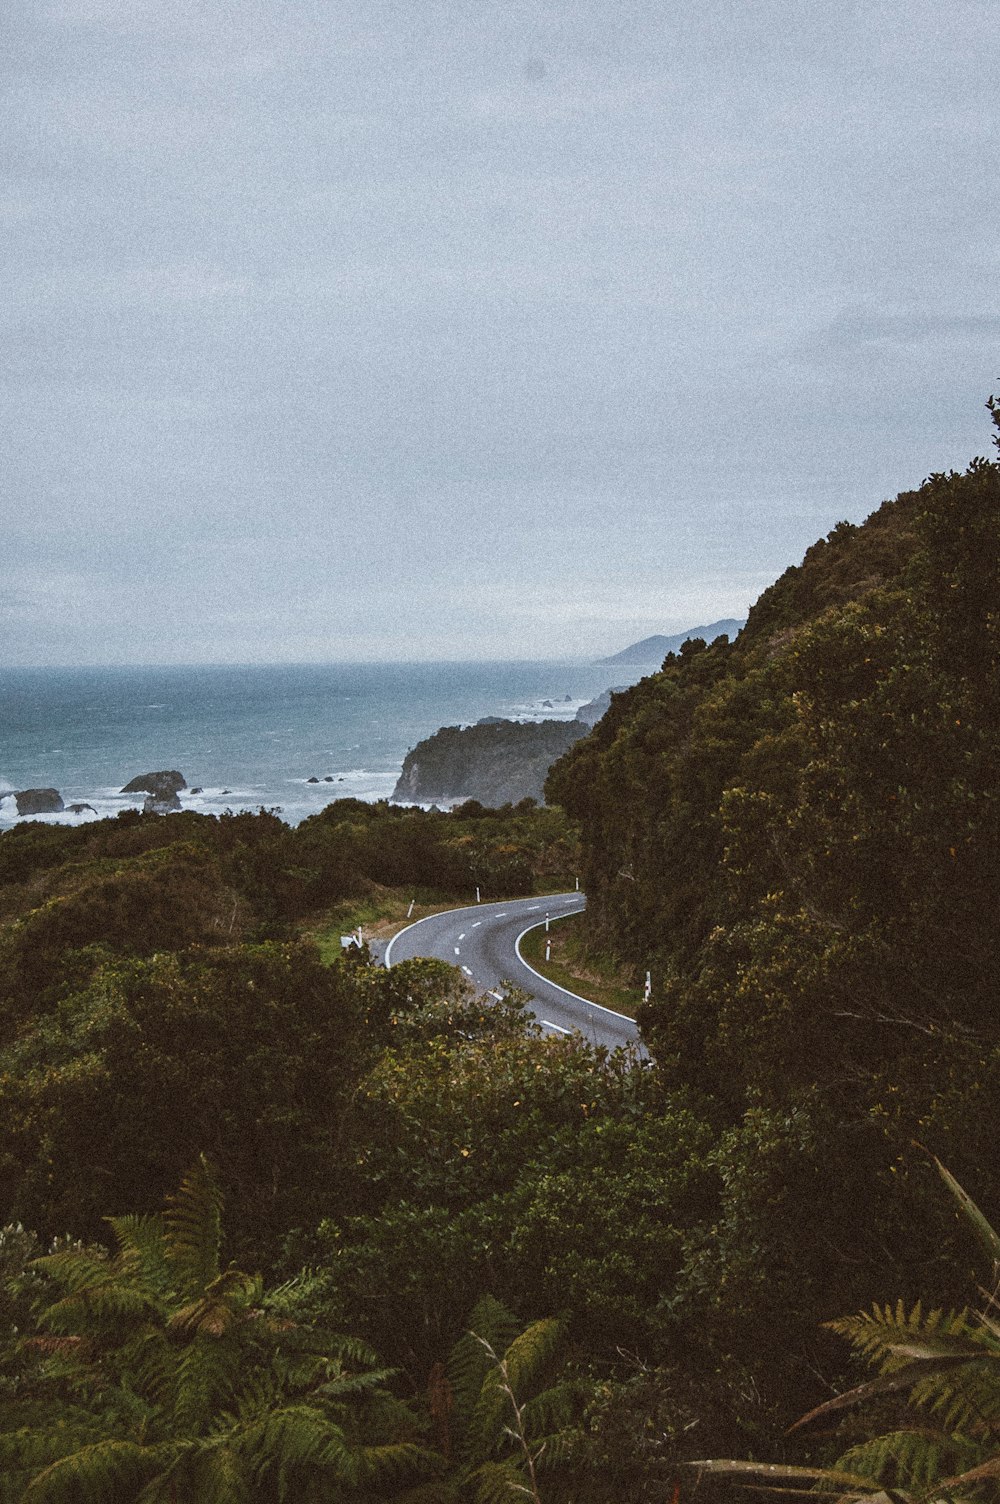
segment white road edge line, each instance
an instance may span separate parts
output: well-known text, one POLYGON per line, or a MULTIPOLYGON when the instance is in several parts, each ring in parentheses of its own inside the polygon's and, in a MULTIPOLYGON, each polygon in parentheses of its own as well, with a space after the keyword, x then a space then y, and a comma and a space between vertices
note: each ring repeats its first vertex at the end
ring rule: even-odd
MULTIPOLYGON (((461 909, 436 911, 436 913, 424 916, 420 919, 406 926, 390 939, 383 957, 383 964, 388 970, 391 966, 391 953, 395 941, 419 926, 432 920, 441 918, 443 914, 450 913, 457 917, 464 913, 468 914, 476 913, 481 916, 484 911, 488 911, 493 906, 480 904, 467 906, 461 909)), ((567 895, 552 895, 553 900, 563 896, 565 901, 585 900, 585 894, 581 893, 567 895)), ((493 917, 507 917, 507 910, 493 917)), ((482 923, 481 917, 477 922, 482 923)))
POLYGON ((571 1031, 548 1020, 540 1019, 541 1026, 555 1030, 564 1035, 568 1035, 571 1031))
POLYGON ((521 942, 528 933, 543 926, 544 920, 528 926, 519 934, 515 942, 515 952, 520 963, 537 978, 567 996, 592 1008, 629 1023, 636 1027, 635 1020, 581 996, 553 982, 535 969, 525 960, 521 951, 521 942))

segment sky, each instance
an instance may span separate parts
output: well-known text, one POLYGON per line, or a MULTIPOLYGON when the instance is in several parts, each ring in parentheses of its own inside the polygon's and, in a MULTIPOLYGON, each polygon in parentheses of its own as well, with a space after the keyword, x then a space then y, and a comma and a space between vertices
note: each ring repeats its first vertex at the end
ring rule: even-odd
POLYGON ((644 636, 735 616, 839 519, 861 520, 887 497, 992 449, 985 398, 1000 385, 997 32, 994 0, 671 0, 534 0, 6 0, 0 63, 0 263, 2 573, 0 664, 63 664, 594 656, 644 636))

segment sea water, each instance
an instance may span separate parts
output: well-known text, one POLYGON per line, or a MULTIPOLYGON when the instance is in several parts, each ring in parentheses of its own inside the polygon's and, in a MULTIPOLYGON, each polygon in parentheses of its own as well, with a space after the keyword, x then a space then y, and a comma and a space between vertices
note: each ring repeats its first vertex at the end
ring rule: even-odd
MULTIPOLYGON (((0 792, 54 786, 67 804, 87 803, 94 811, 37 817, 62 823, 90 820, 143 804, 143 795, 122 795, 121 788, 138 774, 164 769, 179 769, 190 788, 181 794, 182 806, 208 813, 271 808, 293 825, 340 796, 379 800, 391 794, 407 750, 442 726, 469 724, 489 715, 524 720, 573 719, 578 708, 613 684, 626 683, 631 670, 577 661, 544 661, 0 669, 0 792)), ((18 822, 14 799, 0 797, 0 829, 18 822)))

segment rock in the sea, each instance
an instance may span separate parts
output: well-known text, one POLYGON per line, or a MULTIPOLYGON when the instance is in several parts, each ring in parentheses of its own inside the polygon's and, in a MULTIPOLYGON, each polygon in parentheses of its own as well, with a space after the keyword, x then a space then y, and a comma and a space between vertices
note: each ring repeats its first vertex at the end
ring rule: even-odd
POLYGON ((65 807, 60 794, 55 788, 34 788, 16 792, 14 795, 19 815, 30 815, 62 812, 65 807))
POLYGON ((335 781, 333 775, 325 775, 323 781, 327 783, 332 783, 335 781))
POLYGON ((155 797, 168 799, 187 787, 186 781, 181 773, 175 770, 149 772, 135 777, 121 789, 121 793, 148 793, 155 797))
POLYGON ((319 778, 315 776, 311 776, 305 781, 309 784, 315 785, 319 783, 319 778))
POLYGON ((72 813, 79 814, 88 811, 97 814, 96 809, 88 803, 84 802, 75 802, 68 805, 68 811, 72 813))
POLYGON ((527 796, 541 803, 546 774, 553 762, 587 731, 579 721, 549 721, 521 723, 504 721, 494 724, 443 728, 408 752, 391 801, 398 803, 428 803, 435 800, 457 801, 474 799, 489 807, 518 802, 527 796))
POLYGON ((153 814, 157 815, 180 811, 182 807, 176 792, 168 795, 160 796, 151 793, 146 796, 143 803, 143 814, 153 814))
POLYGON ((621 692, 621 687, 614 687, 607 690, 593 700, 581 706, 576 713, 576 720, 592 728, 600 720, 610 707, 612 694, 621 692))
POLYGON ((203 793, 204 791, 202 786, 194 786, 189 791, 191 795, 195 795, 203 793))

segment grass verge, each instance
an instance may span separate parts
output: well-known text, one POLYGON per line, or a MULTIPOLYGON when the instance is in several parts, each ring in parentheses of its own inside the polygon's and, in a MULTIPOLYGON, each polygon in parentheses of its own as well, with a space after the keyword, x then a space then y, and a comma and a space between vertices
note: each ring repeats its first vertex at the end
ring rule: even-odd
POLYGON ((521 942, 521 953, 528 963, 550 981, 594 1002, 633 1019, 641 996, 639 987, 626 985, 621 970, 610 958, 585 955, 586 935, 586 912, 559 919, 553 922, 547 935, 543 925, 529 932, 521 942), (546 939, 551 942, 550 960, 545 960, 546 939))

